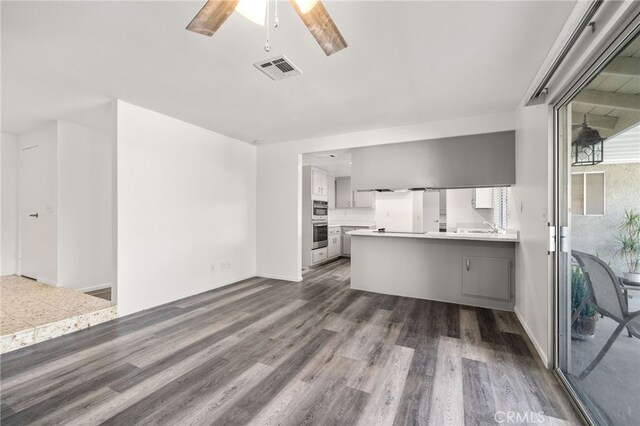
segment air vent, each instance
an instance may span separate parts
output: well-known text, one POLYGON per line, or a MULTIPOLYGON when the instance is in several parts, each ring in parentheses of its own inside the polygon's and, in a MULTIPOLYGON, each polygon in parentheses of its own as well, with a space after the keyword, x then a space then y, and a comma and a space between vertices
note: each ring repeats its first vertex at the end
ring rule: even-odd
POLYGON ((301 75, 302 71, 295 66, 290 60, 283 55, 283 56, 276 57, 271 59, 255 63, 254 66, 273 80, 279 80, 295 76, 301 75))

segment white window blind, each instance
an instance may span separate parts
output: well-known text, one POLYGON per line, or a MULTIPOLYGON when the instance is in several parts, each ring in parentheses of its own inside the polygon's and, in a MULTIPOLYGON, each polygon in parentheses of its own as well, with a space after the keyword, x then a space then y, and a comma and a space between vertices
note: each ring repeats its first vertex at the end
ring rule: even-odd
POLYGON ((507 229, 508 202, 507 192, 507 188, 494 188, 493 204, 494 214, 494 222, 499 228, 507 229))

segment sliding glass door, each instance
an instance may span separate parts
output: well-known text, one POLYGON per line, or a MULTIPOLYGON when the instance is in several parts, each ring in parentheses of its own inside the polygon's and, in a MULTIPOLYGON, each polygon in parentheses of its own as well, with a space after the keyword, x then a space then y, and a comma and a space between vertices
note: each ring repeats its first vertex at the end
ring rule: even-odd
POLYGON ((556 215, 558 242, 556 262, 557 282, 557 367, 562 378, 591 421, 597 424, 637 425, 640 418, 640 35, 628 35, 623 46, 608 60, 607 64, 570 99, 555 109, 556 145, 556 215))

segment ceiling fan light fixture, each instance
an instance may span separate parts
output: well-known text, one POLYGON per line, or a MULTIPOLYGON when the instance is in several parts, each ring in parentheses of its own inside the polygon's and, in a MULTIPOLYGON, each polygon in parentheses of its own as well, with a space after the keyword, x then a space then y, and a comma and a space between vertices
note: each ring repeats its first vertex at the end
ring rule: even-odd
POLYGON ((259 25, 264 26, 265 24, 267 0, 240 0, 237 5, 235 9, 236 11, 249 20, 259 25))
POLYGON ((295 1, 299 8, 302 13, 305 14, 314 8, 318 1, 319 0, 295 0, 295 1))

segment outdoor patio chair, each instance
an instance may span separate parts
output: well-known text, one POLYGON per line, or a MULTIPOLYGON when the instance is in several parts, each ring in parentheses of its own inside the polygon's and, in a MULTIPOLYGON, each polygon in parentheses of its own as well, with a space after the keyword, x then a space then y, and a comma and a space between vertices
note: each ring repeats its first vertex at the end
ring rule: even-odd
POLYGON ((640 339, 640 310, 629 313, 627 300, 624 294, 618 278, 608 265, 595 256, 573 250, 572 255, 582 269, 590 294, 589 298, 583 301, 573 314, 571 319, 573 323, 586 303, 591 303, 598 313, 615 321, 619 324, 596 357, 578 377, 583 380, 599 363, 622 331, 627 328, 629 335, 640 339))

